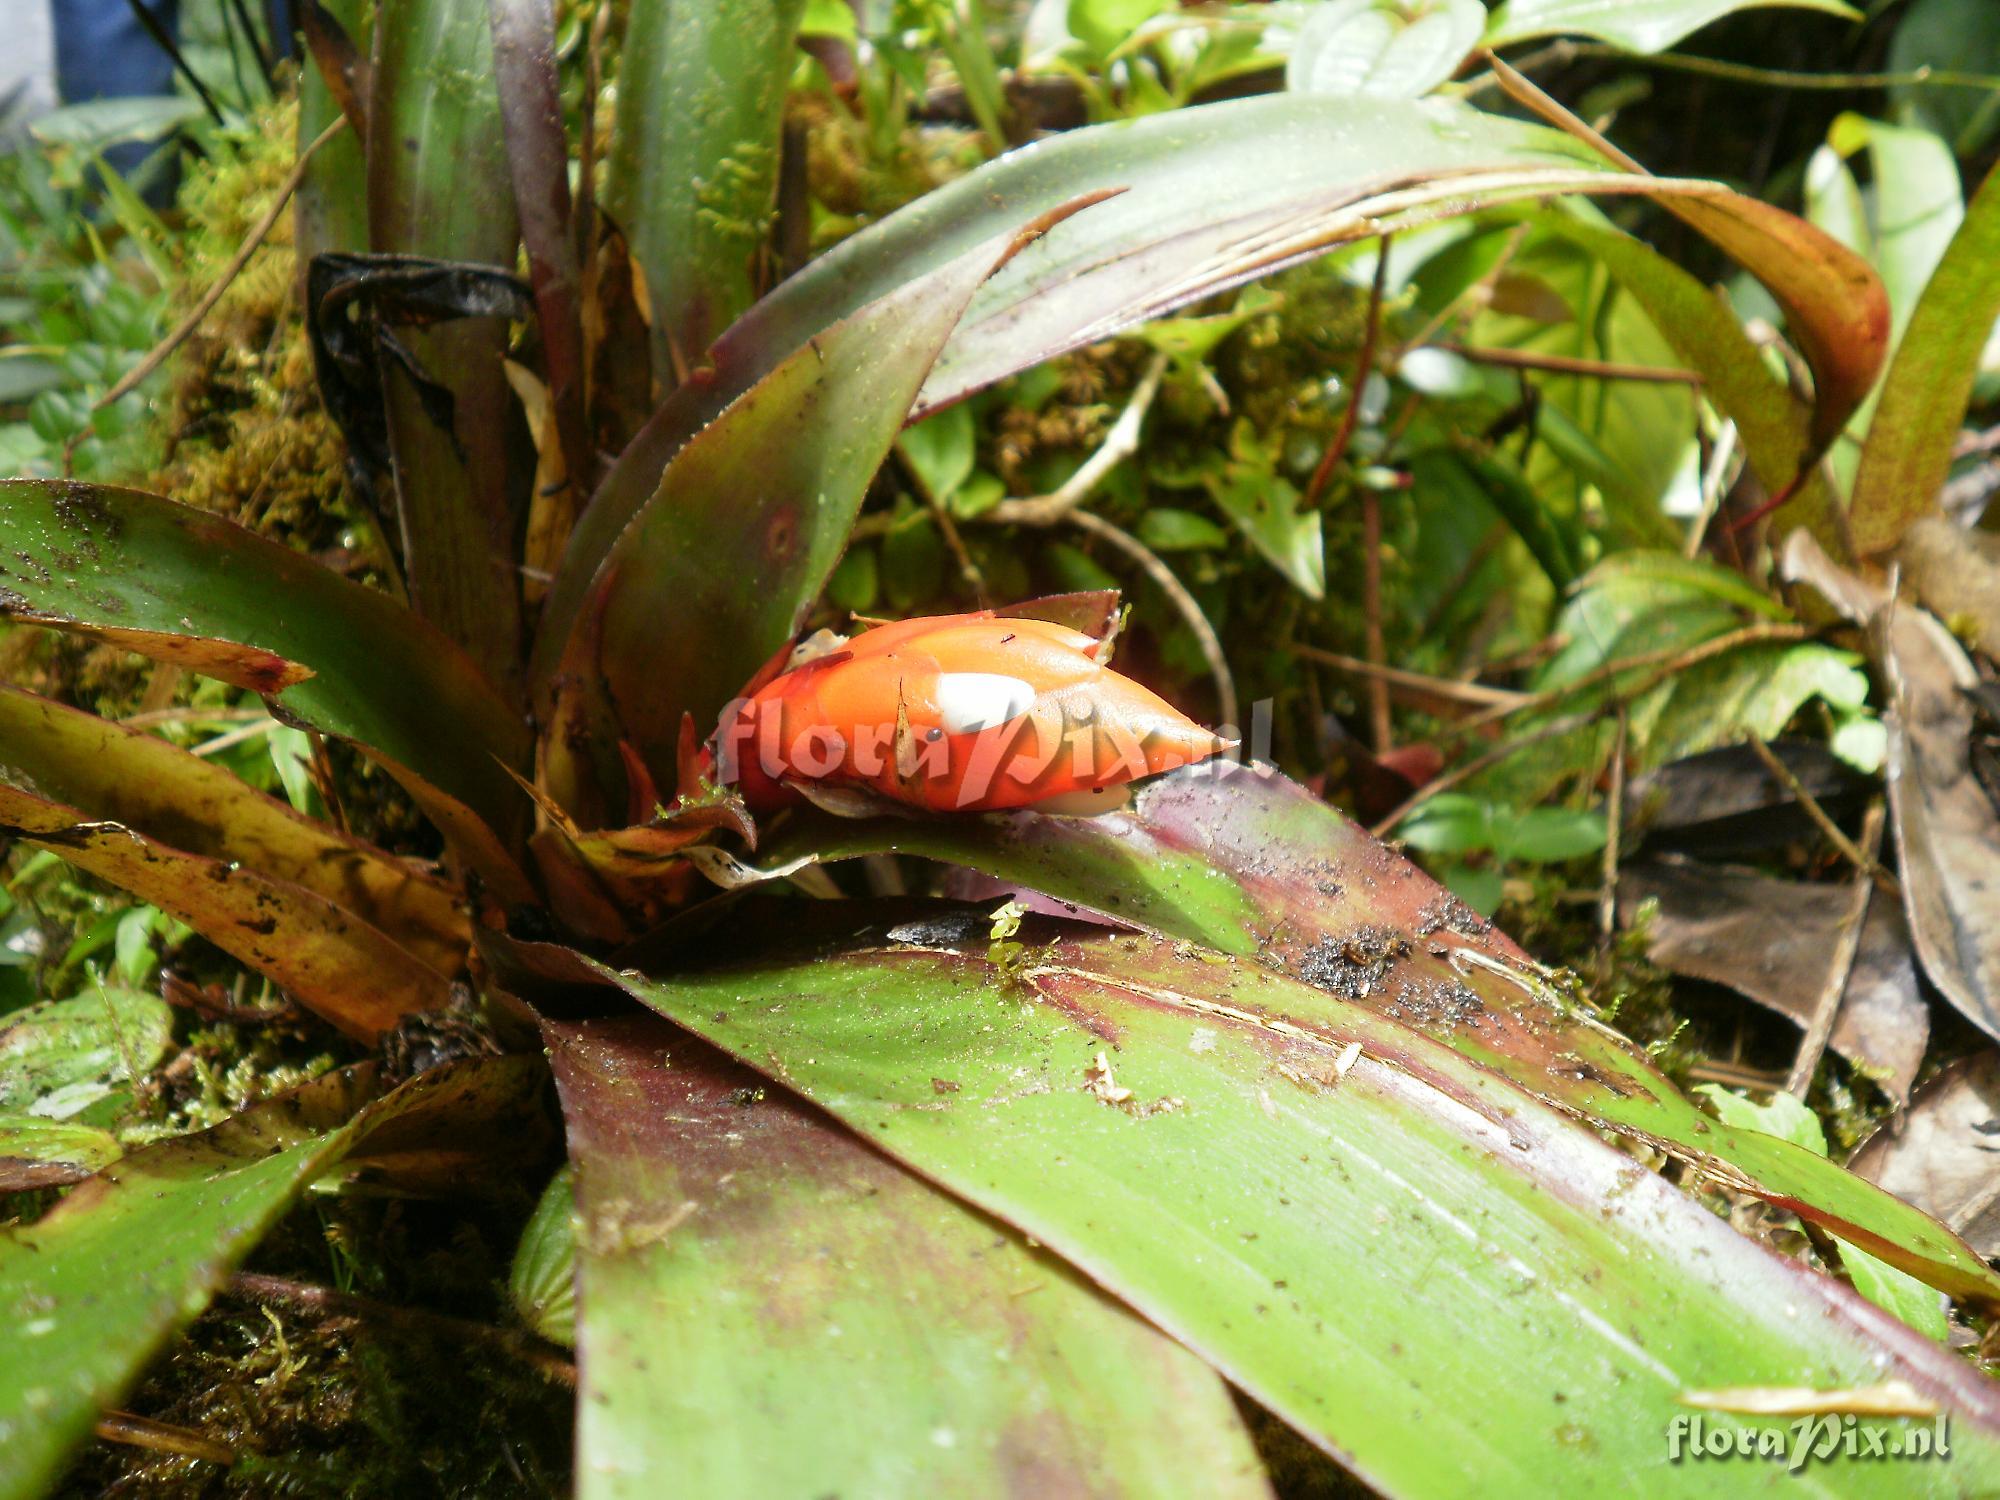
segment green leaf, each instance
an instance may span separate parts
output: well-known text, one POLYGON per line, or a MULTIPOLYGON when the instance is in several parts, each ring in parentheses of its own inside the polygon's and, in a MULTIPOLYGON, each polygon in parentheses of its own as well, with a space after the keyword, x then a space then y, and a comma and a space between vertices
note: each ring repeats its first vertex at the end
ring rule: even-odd
POLYGON ((976 458, 976 431, 970 407, 960 403, 904 430, 897 440, 898 450, 916 473, 931 497, 948 501, 971 476, 976 458))
POLYGON ((656 490, 607 557, 588 616, 596 639, 570 643, 571 679, 602 684, 623 733, 659 767, 672 767, 683 712, 705 727, 800 622, 841 555, 868 484, 893 443, 927 370, 976 287, 1013 253, 1020 225, 823 332, 707 425, 674 456, 656 490), (675 649, 660 651, 663 634, 675 649))
POLYGON ((95 986, 72 998, 43 1002, 8 1016, 0 1028, 0 1111, 55 1121, 66 1121, 140 1080, 162 1061, 171 1045, 172 1009, 155 997, 124 988, 95 986))
POLYGON ((1294 92, 1410 98, 1421 96, 1449 78, 1478 44, 1487 19, 1481 0, 1327 0, 1311 8, 1293 41, 1286 67, 1286 87, 1294 92))
POLYGON ((1263 477, 1238 469, 1213 480, 1209 491, 1216 504, 1233 519, 1261 554, 1307 597, 1316 600, 1324 597, 1325 573, 1321 519, 1318 511, 1300 511, 1300 492, 1281 476, 1263 477))
POLYGON ((1699 1084, 1691 1091, 1708 1101, 1720 1119, 1734 1127, 1758 1131, 1789 1141, 1820 1156, 1828 1155, 1823 1127, 1817 1115, 1801 1101, 1788 1092, 1775 1091, 1767 1102, 1759 1105, 1745 1094, 1714 1084, 1699 1084))
POLYGON ((1069 33, 1087 47, 1094 58, 1104 59, 1117 50, 1142 24, 1171 7, 1171 0, 1068 0, 1067 25, 1069 33))
MULTIPOLYGON (((349 126, 323 145, 308 162, 294 197, 293 232, 298 264, 307 265, 315 255, 330 252, 361 252, 369 249, 368 199, 362 141, 351 120, 349 126)), ((313 57, 304 62, 299 75, 298 141, 301 152, 342 113, 336 90, 329 83, 327 69, 338 75, 344 90, 352 73, 356 83, 365 83, 366 61, 371 50, 369 30, 362 21, 372 21, 373 7, 360 0, 320 0, 319 6, 307 8, 300 17, 313 57)))
POLYGON ((1541 807, 1524 810, 1501 824, 1501 837, 1495 851, 1502 859, 1552 863, 1575 859, 1602 849, 1607 841, 1606 819, 1602 812, 1541 807))
POLYGON ((721 411, 823 330, 995 236, 1086 194, 1112 194, 1045 237, 977 293, 925 384, 918 415, 1049 358, 1402 221, 1379 201, 1386 179, 1424 184, 1416 198, 1396 197, 1411 215, 1463 213, 1532 189, 1496 186, 1497 171, 1538 173, 1539 192, 1593 188, 1653 191, 1772 288, 1813 368, 1830 437, 1875 379, 1886 335, 1886 307, 1866 265, 1799 219, 1740 195, 1609 173, 1595 156, 1561 133, 1443 103, 1283 94, 1210 105, 1057 134, 949 183, 839 244, 777 287, 732 326, 711 351, 713 379, 679 389, 621 456, 583 516, 544 612, 534 676, 546 688, 605 556, 654 492, 671 457, 721 411))
MULTIPOLYGON (((308 818, 254 789, 220 766, 159 739, 13 688, 0 685, 0 771, 97 819, 115 822, 193 853, 304 886, 389 934, 433 967, 450 974, 463 965, 470 925, 457 891, 410 864, 308 818)), ((279 738, 297 732, 273 729, 274 758, 279 738)))
MULTIPOLYGON (((1841 1246, 1841 1264, 1858 1292, 1922 1333, 1940 1342, 1946 1341, 1949 1331, 1940 1295, 1920 1281, 1851 1245, 1841 1246)), ((1789 1092, 1776 1092, 1761 1106, 1743 1094, 1709 1083, 1693 1089, 1714 1107, 1719 1118, 1736 1127, 1766 1133, 1794 1143, 1822 1157, 1828 1154, 1823 1127, 1817 1115, 1789 1092)))
POLYGON ((48 1492, 69 1452, 87 1436, 99 1412, 119 1399, 174 1330, 200 1312, 234 1267, 307 1187, 366 1149, 371 1136, 389 1126, 405 1140, 449 1139, 476 1149, 518 1122, 543 1076, 538 1060, 481 1058, 427 1072, 377 1101, 371 1066, 349 1068, 249 1110, 212 1130, 138 1151, 79 1188, 38 1222, 0 1231, 0 1316, 10 1330, 15 1356, 0 1362, 0 1500, 33 1500, 48 1492))
POLYGON ((518 1244, 509 1279, 509 1296, 516 1313, 532 1332, 555 1343, 574 1348, 576 1340, 575 1313, 576 1213, 574 1191, 575 1164, 566 1160, 545 1189, 518 1244))
POLYGON ((1635 52, 1649 53, 1667 50, 1690 34, 1723 17, 1743 10, 1783 7, 1814 10, 1858 21, 1862 13, 1840 0, 1508 0, 1494 11, 1486 32, 1487 45, 1496 47, 1544 36, 1567 34, 1588 35, 1635 52))
POLYGON ((870 913, 822 902, 774 936, 770 916, 745 907, 703 949, 757 957, 673 975, 600 974, 695 1032, 768 1070, 885 1151, 1047 1246, 1212 1361, 1233 1380, 1388 1494, 1542 1496, 1558 1463, 1569 1484, 1688 1494, 1737 1493, 1741 1476, 1662 1462, 1662 1441, 1684 1391, 1741 1385, 1804 1384, 1833 1388, 1903 1378, 1953 1410, 1954 1462, 1922 1476, 1850 1466, 1818 1470, 1821 1484, 1858 1493, 1948 1492, 2000 1478, 2000 1403, 1985 1380, 1940 1347, 1863 1312, 1839 1284, 1774 1255, 1559 1111, 1380 1013, 1249 964, 1082 924, 1024 924, 1027 959, 1011 974, 987 962, 985 913, 930 905, 870 913))
POLYGON ((98 1127, 28 1115, 0 1112, 0 1192, 66 1185, 87 1176, 119 1158, 123 1150, 115 1134, 98 1127))
MULTIPOLYGON (((664 1484, 689 1493, 755 1497, 812 1494, 1006 1496, 1034 1493, 1265 1495, 1259 1464, 1222 1383, 1196 1359, 1010 1232, 899 1168, 837 1125, 654 1017, 547 1026, 578 1174, 581 1315, 578 1468, 581 1500, 658 1496, 664 1484)), ((949 1075, 921 1083, 932 1107, 971 1106, 976 1081, 949 1075)))
POLYGON ((1918 298, 1961 223, 1964 211, 1958 168, 1949 146, 1932 132, 1919 128, 1887 124, 1849 112, 1837 117, 1829 131, 1829 142, 1844 158, 1866 149, 1871 167, 1872 202, 1870 206, 1871 259, 1881 277, 1891 304, 1892 343, 1901 337, 1918 298))
POLYGON ((1467 794, 1446 792, 1428 799, 1397 825, 1394 836, 1398 842, 1427 853, 1446 854, 1464 854, 1494 848, 1493 805, 1467 794))
POLYGON ((1974 156, 1990 139, 2000 116, 1995 110, 1995 89, 1972 86, 1939 86, 1921 70, 1967 72, 1991 76, 2000 72, 2000 11, 1983 0, 1914 0, 1896 16, 1884 66, 1891 73, 1920 75, 1889 89, 1892 116, 1925 126, 1945 138, 1959 155, 1974 156))
POLYGON ((1193 512, 1167 507, 1155 507, 1148 510, 1140 520, 1138 535, 1153 550, 1163 552, 1211 550, 1226 546, 1228 534, 1207 518, 1193 512))
MULTIPOLYGON (((423 372, 451 392, 451 431, 436 425, 407 373, 385 370, 384 397, 411 605, 467 651, 503 693, 517 687, 522 647, 521 599, 505 436, 514 401, 501 366, 509 334, 503 319, 469 318, 431 327, 400 327, 396 333, 423 372)), ((488 0, 404 0, 377 9, 366 141, 371 249, 514 270, 519 232, 494 71, 488 0)))
MULTIPOLYGON (((1792 484, 1812 444, 1810 414, 1764 360, 1724 298, 1642 242, 1574 214, 1556 213, 1544 216, 1547 228, 1579 245, 1637 300, 1684 366, 1702 375, 1702 396, 1737 427, 1749 468, 1769 494, 1781 494, 1792 484)), ((1779 526, 1805 524, 1828 546, 1840 550, 1842 533, 1833 513, 1833 499, 1817 469, 1777 517, 1779 526)))
POLYGON ((95 154, 125 143, 156 141, 204 114, 200 101, 188 95, 168 94, 95 99, 58 108, 36 118, 29 129, 40 143, 95 154))
POLYGON ((606 179, 606 209, 626 232, 652 302, 653 378, 667 386, 698 362, 709 345, 756 297, 753 270, 765 245, 776 190, 782 109, 803 0, 751 0, 725 7, 639 0, 626 23, 606 179))
POLYGON ((0 480, 0 528, 14 539, 14 553, 0 569, 0 613, 59 628, 71 628, 270 696, 279 706, 323 730, 354 741, 469 807, 498 830, 519 824, 526 802, 501 767, 527 763, 527 733, 466 655, 436 630, 383 593, 363 587, 219 517, 135 490, 51 480, 0 480))
POLYGON ((1990 273, 2000 254, 2000 170, 1984 180, 1917 303, 1885 377, 1852 490, 1849 519, 1857 552, 1870 556, 1893 548, 1911 523, 1935 511, 1977 373, 1980 354, 2000 312, 2000 280, 1990 273))
POLYGON ((2000 1305, 2000 1277, 1954 1235, 1899 1200, 1787 1143, 1720 1125, 1681 1096, 1641 1050, 1598 1024, 1501 934, 1333 809, 1279 774, 1212 762, 1152 780, 1125 811, 1081 818, 1024 813, 959 819, 850 821, 806 819, 766 841, 759 855, 775 865, 813 849, 830 859, 893 851, 959 864, 1173 937, 1270 963, 1321 987, 1365 997, 1540 1097, 1614 1131, 1673 1147, 1743 1189, 1766 1197, 1953 1294, 2000 1305))

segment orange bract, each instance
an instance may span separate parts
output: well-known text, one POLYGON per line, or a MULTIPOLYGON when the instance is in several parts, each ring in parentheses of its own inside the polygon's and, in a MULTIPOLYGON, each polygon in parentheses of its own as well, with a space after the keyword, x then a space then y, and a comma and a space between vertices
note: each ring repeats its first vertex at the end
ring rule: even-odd
POLYGON ((736 782, 753 809, 784 806, 799 788, 868 792, 933 811, 975 811, 1014 808, 1078 794, 1105 794, 1124 783, 1208 758, 1229 745, 1144 687, 1099 663, 1102 641, 1059 624, 980 613, 916 619, 880 626, 770 679, 726 712, 715 741, 723 780, 736 782))

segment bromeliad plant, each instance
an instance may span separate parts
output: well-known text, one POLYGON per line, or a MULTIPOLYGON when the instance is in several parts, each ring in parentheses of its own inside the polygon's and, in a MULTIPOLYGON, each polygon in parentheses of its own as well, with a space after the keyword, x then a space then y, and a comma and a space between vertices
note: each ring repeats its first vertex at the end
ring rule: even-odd
POLYGON ((425 870, 307 817, 158 738, 11 688, 0 690, 0 823, 183 920, 359 1042, 376 1043, 471 986, 542 1046, 443 1066, 387 1092, 358 1064, 200 1136, 133 1153, 0 1242, 0 1496, 39 1494, 95 1419, 305 1187, 501 1147, 548 1054, 574 1165, 579 1494, 1260 1494, 1267 1489, 1232 1384, 1387 1494, 1542 1494, 1551 1483, 1727 1491, 1733 1470, 1667 1462, 1666 1433, 1690 1406, 1754 1446, 1798 1399, 1953 1421, 1951 1464, 1819 1468, 1825 1490, 1976 1490, 2000 1481, 2000 1399, 1966 1364, 1834 1280, 1755 1243, 1644 1162, 1796 1213, 1832 1256, 1864 1254, 1975 1307, 2000 1306, 2000 1277, 1940 1225, 1797 1145, 1704 1115, 1552 976, 1404 861, 1277 772, 1212 756, 1221 743, 1103 664, 1116 601, 1083 595, 794 648, 876 472, 906 421, 1107 332, 1386 230, 1556 195, 1651 194, 1766 282, 1813 367, 1816 403, 1795 399, 1689 276, 1599 222, 1574 221, 1641 302, 1664 310, 1772 492, 1824 521, 1809 474, 1875 376, 1887 314, 1867 267, 1805 223, 1711 184, 1635 176, 1569 136, 1445 102, 1292 93, 1077 130, 1007 155, 873 225, 775 285, 765 250, 796 4, 630 7, 601 208, 594 112, 585 108, 574 179, 551 7, 534 0, 412 0, 310 9, 300 241, 323 390, 385 535, 393 588, 368 589, 218 518, 136 491, 51 480, 0 483, 0 603, 14 620, 83 633, 242 687, 392 775, 438 829, 445 859, 425 870), (884 852, 914 855, 1050 898, 1086 921, 942 899, 846 898, 821 866, 884 852), (997 724, 1073 726, 1085 714, 1140 746, 1109 764, 1002 765, 974 789, 969 758, 997 724), (1137 782, 1126 806, 1078 817, 1044 795, 1137 782), (731 778, 729 758, 775 722, 777 758, 731 778))

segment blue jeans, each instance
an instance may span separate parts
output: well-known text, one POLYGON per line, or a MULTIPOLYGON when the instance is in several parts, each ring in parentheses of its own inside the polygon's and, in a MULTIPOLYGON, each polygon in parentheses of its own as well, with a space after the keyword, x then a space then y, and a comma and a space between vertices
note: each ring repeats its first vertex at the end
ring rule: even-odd
MULTIPOLYGON (((49 0, 53 25, 57 88, 62 102, 72 104, 107 98, 166 95, 174 92, 173 62, 140 22, 128 0, 49 0)), ((161 143, 140 141, 114 146, 105 155, 114 170, 129 178, 161 143)), ((179 0, 139 0, 171 36, 177 32, 179 0)), ((170 195, 171 183, 155 185, 170 195)))

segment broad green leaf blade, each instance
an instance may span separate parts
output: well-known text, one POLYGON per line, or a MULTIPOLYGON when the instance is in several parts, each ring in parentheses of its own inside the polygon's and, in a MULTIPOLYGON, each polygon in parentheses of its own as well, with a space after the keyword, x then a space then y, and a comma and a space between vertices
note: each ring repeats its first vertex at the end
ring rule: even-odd
POLYGON ((1856 551, 1865 556, 1893 549, 1911 523, 1935 511, 1979 365, 1979 357, 2000 310, 2000 280, 1991 273, 2000 259, 2000 171, 1984 181, 1917 303, 1885 377, 1853 486, 1849 516, 1856 551))
MULTIPOLYGON (((451 392, 452 430, 434 424, 407 372, 385 361, 384 395, 408 590, 413 606, 468 652, 503 693, 517 686, 523 642, 514 508, 527 491, 526 476, 510 486, 507 432, 514 403, 500 362, 507 349, 507 325, 495 317, 395 331, 426 376, 451 392)), ((370 239, 373 250, 514 269, 519 233, 494 71, 492 38, 486 0, 403 0, 377 10, 367 162, 370 239)))
POLYGON ((1469 211, 1505 197, 1500 174, 1552 173, 1540 191, 1700 192, 1701 227, 1768 284, 1790 310, 1837 426, 1875 376, 1886 334, 1886 309, 1866 264, 1804 223, 1727 191, 1612 174, 1580 144, 1557 132, 1439 102, 1282 95, 1183 109, 1054 136, 985 165, 850 238, 778 286, 716 341, 709 381, 680 388, 626 449, 585 512, 549 601, 536 650, 536 682, 547 683, 603 557, 651 494, 672 454, 720 411, 823 329, 1009 229, 1087 193, 1115 193, 1027 250, 978 293, 928 379, 917 412, 948 404, 1008 374, 1215 292, 1378 230, 1359 205, 1406 189, 1429 202, 1422 212, 1469 211))
POLYGON ((1131 810, 1084 819, 1024 813, 973 818, 824 823, 767 840, 761 855, 773 865, 814 847, 830 858, 885 849, 961 864, 1159 932, 1245 957, 1257 956, 1333 993, 1364 999, 1564 1109, 1699 1164, 1717 1178, 1778 1203, 1942 1289, 1989 1304, 2000 1302, 2000 1278, 1968 1246, 1919 1211, 1784 1141, 1730 1129, 1700 1112, 1632 1045, 1578 1010, 1564 989, 1548 981, 1509 940, 1409 863, 1276 771, 1226 770, 1174 772, 1141 789, 1131 810))
POLYGON ((220 860, 193 854, 146 837, 118 823, 91 818, 76 810, 0 783, 0 833, 55 851, 66 861, 115 884, 188 924, 217 946, 288 990, 299 1002, 351 1036, 369 1042, 409 1013, 445 1004, 450 994, 449 974, 429 965, 378 929, 312 890, 220 860))
POLYGON ((1862 13, 1840 0, 1509 0, 1494 10, 1486 35, 1487 45, 1496 47, 1540 37, 1567 34, 1588 35, 1638 53, 1665 51, 1690 34, 1723 17, 1744 10, 1782 7, 1813 10, 1858 21, 1862 13))
POLYGON ((310 1183, 370 1149, 371 1137, 440 1138, 473 1143, 513 1127, 533 1101, 543 1074, 532 1059, 475 1059, 424 1074, 377 1101, 371 1066, 349 1068, 253 1108, 207 1132, 164 1142, 126 1157, 81 1186, 39 1222, 0 1231, 0 1318, 9 1330, 9 1355, 0 1361, 0 1500, 38 1500, 50 1490, 68 1453, 87 1436, 96 1415, 128 1389, 172 1332, 198 1314, 234 1268, 310 1183))
POLYGON ((564 676, 571 682, 605 685, 620 731, 645 753, 666 785, 684 711, 705 727, 799 623, 839 558, 868 485, 889 450, 928 369, 977 286, 1039 228, 1022 222, 930 275, 917 279, 817 336, 695 436, 670 462, 656 492, 611 550, 564 676))
MULTIPOLYGON (((664 1490, 739 1497, 1059 1494, 1248 1497, 1269 1494, 1224 1384, 1195 1358, 998 1225, 908 1173, 827 1118, 654 1016, 639 1015, 546 1027, 578 1172, 580 1368, 577 1471, 579 1500, 655 1497, 664 1490)), ((952 1099, 947 1081, 924 1085, 934 1099, 952 1099)))
POLYGON ((280 708, 407 768, 504 831, 520 823, 524 800, 501 767, 526 764, 527 732, 462 651, 392 598, 347 580, 222 518, 140 491, 59 481, 0 479, 0 525, 15 552, 0 568, 0 614, 109 638, 128 648, 267 693, 280 708))
POLYGON ((1655 1495, 1742 1494, 1741 1472, 1666 1460, 1665 1443, 1685 1391, 1785 1384, 1833 1390, 1899 1378, 1953 1412, 1953 1461, 1924 1473, 1857 1464, 1815 1470, 1828 1494, 1956 1494, 2000 1483, 2000 1394, 1978 1373, 1832 1280, 1770 1252, 1558 1110, 1376 1010, 1246 963, 1164 940, 1034 921, 1013 957, 990 958, 987 913, 935 905, 874 910, 824 902, 781 922, 751 901, 702 943, 706 954, 758 954, 697 971, 605 977, 832 1112, 875 1145, 1035 1238, 1183 1341, 1389 1496, 1544 1495, 1558 1465, 1569 1488, 1655 1495))
POLYGON ((158 738, 7 686, 0 686, 0 772, 53 799, 73 805, 90 818, 120 823, 143 835, 172 843, 188 853, 229 863, 305 887, 392 936, 429 966, 450 974, 463 964, 471 928, 457 892, 415 867, 294 811, 292 807, 249 786, 226 769, 158 738))
POLYGON ((794 61, 792 43, 804 0, 753 0, 726 6, 635 0, 626 23, 606 184, 606 211, 624 230, 646 281, 653 311, 652 360, 655 385, 666 389, 684 377, 713 339, 754 301, 775 197, 784 96, 794 61))

